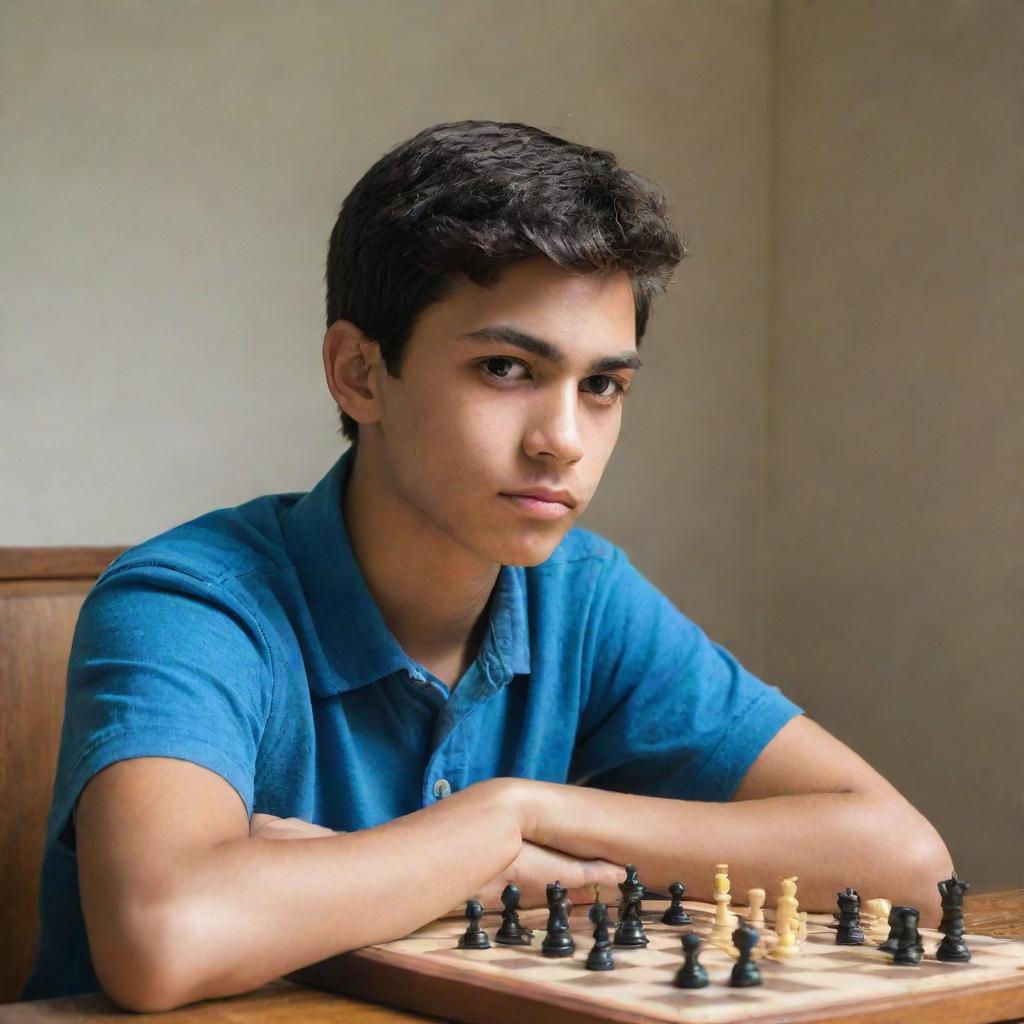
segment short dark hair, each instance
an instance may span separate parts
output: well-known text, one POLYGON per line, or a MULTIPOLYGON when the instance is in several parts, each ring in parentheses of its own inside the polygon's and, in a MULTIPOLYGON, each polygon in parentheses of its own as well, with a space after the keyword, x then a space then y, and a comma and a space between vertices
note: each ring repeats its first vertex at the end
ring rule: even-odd
MULTIPOLYGON (((460 273, 480 285, 496 283, 507 265, 541 254, 563 267, 628 271, 635 300, 637 345, 646 331, 653 296, 663 293, 687 247, 668 220, 665 197, 653 180, 619 167, 613 153, 572 142, 519 122, 467 120, 435 124, 388 151, 367 171, 344 200, 330 237, 326 271, 326 326, 346 318, 379 345, 386 369, 394 378, 400 376, 401 357, 422 309, 447 297, 452 280, 460 273)), ((341 434, 356 443, 359 425, 341 409, 341 434)))

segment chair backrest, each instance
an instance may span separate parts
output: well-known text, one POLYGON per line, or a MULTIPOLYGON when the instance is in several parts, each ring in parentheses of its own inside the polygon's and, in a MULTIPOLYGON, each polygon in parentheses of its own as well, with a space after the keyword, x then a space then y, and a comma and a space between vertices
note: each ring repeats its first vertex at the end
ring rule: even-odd
POLYGON ((80 606, 98 576, 123 548, 7 548, 0 548, 0 936, 6 955, 0 957, 0 1003, 17 1000, 32 965, 37 931, 37 896, 47 817, 51 798, 63 715, 68 656, 80 606))

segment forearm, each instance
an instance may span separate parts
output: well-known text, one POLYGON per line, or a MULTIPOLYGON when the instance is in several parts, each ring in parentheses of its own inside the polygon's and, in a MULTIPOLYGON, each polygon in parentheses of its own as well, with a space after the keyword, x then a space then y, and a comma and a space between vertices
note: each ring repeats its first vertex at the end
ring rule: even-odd
POLYGON ((519 826, 512 812, 497 799, 481 799, 469 791, 376 828, 328 837, 279 841, 243 838, 216 846, 181 875, 187 879, 173 899, 173 924, 165 930, 162 954, 174 963, 166 978, 162 1000, 171 1006, 251 990, 302 966, 354 948, 399 937, 442 914, 480 888, 516 858, 522 845, 519 826))
POLYGON ((865 899, 880 896, 921 909, 923 923, 937 921, 939 904, 936 883, 952 871, 947 851, 931 825, 907 804, 899 805, 880 795, 854 792, 813 793, 720 803, 699 802, 635 796, 580 787, 528 782, 522 792, 527 814, 524 838, 581 857, 599 857, 618 863, 634 862, 647 885, 663 889, 674 880, 684 881, 694 899, 711 899, 714 864, 727 862, 736 903, 744 901, 747 888, 764 887, 772 904, 780 876, 798 875, 800 907, 811 911, 834 910, 837 891, 851 884, 865 899))

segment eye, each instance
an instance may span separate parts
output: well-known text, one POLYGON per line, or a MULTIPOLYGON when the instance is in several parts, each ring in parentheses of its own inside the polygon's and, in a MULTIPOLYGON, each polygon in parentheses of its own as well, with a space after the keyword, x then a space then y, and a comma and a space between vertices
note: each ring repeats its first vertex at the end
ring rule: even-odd
POLYGON ((524 378, 509 376, 509 367, 516 365, 521 366, 528 371, 526 364, 519 360, 504 356, 498 356, 496 357, 490 357, 482 361, 479 365, 484 371, 486 376, 504 380, 519 380, 524 378), (496 364, 499 368, 498 373, 487 368, 496 364), (503 370, 499 369, 504 366, 503 370))
POLYGON ((609 392, 604 387, 597 391, 589 392, 597 397, 607 401, 613 401, 618 398, 625 398, 628 394, 629 386, 621 378, 605 375, 597 375, 586 379, 592 381, 605 382, 614 386, 609 392))

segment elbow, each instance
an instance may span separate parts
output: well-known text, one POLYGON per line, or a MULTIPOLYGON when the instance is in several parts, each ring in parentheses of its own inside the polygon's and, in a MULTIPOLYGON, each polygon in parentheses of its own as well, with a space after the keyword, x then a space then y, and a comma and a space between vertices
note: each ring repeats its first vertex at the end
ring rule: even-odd
POLYGON ((917 908, 920 912, 920 926, 925 927, 936 927, 941 915, 941 899, 937 886, 939 882, 950 877, 953 870, 953 863, 947 847, 937 831, 926 821, 922 820, 922 829, 901 848, 902 883, 892 902, 917 908))
POLYGON ((153 912, 138 916, 136 927, 112 929, 96 941, 90 937, 94 970, 106 995, 122 1009, 138 1013, 160 1012, 175 1009, 202 997, 196 994, 198 978, 195 968, 186 961, 188 945, 178 942, 175 937, 179 930, 174 927, 168 915, 153 912))

